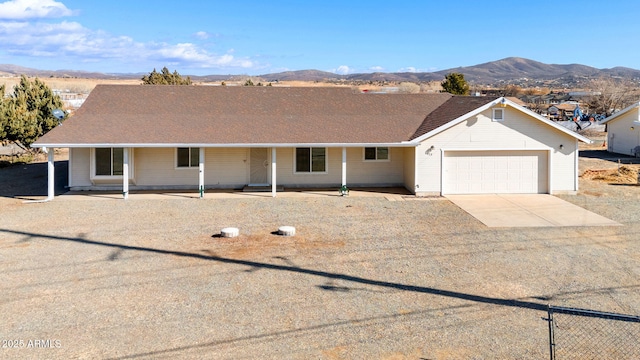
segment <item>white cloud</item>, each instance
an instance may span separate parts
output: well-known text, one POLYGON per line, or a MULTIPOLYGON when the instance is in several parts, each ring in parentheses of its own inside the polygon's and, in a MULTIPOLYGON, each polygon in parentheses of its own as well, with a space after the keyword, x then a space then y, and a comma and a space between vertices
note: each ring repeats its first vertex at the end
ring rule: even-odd
POLYGON ((182 43, 174 45, 163 43, 157 45, 157 49, 148 49, 150 58, 157 57, 161 60, 165 60, 177 63, 187 63, 192 66, 203 68, 232 67, 249 68, 253 66, 253 62, 245 59, 237 59, 229 53, 222 55, 214 55, 207 52, 190 43, 182 43))
POLYGON ((169 45, 163 43, 158 46, 160 47, 155 51, 160 56, 169 60, 183 60, 194 61, 198 62, 207 61, 208 57, 206 53, 204 53, 191 43, 181 43, 174 45, 169 45))
POLYGON ((11 0, 0 3, 0 19, 7 19, 16 20, 42 18, 53 18, 58 17, 71 16, 75 14, 75 12, 67 8, 64 4, 54 0, 11 0))
POLYGON ((383 67, 379 66, 373 66, 369 68, 370 71, 377 72, 383 72, 385 69, 383 67))
POLYGON ((352 69, 345 65, 342 65, 333 71, 334 73, 342 75, 346 75, 352 72, 352 69))
MULTIPOLYGON (((247 58, 238 58, 232 55, 234 49, 222 54, 214 54, 195 44, 189 43, 172 44, 164 42, 155 42, 143 43, 127 36, 115 36, 106 32, 93 30, 85 27, 79 23, 65 21, 58 23, 15 21, 0 21, 0 53, 32 57, 49 57, 69 63, 92 62, 101 62, 107 60, 113 60, 118 63, 129 64, 135 63, 144 67, 169 64, 183 68, 214 69, 223 69, 227 71, 236 68, 247 69, 256 67, 255 62, 247 58)), ((122 72, 139 71, 139 68, 133 68, 122 72)))
POLYGON ((434 72, 440 70, 439 68, 435 67, 422 68, 410 67, 404 67, 399 69, 398 68, 397 72, 410 72, 415 73, 434 72))
POLYGON ((401 68, 397 71, 400 72, 418 72, 418 70, 414 67, 404 67, 406 68, 401 68))
POLYGON ((206 40, 210 38, 211 36, 212 35, 204 31, 199 31, 194 34, 194 35, 197 39, 204 40, 206 40))

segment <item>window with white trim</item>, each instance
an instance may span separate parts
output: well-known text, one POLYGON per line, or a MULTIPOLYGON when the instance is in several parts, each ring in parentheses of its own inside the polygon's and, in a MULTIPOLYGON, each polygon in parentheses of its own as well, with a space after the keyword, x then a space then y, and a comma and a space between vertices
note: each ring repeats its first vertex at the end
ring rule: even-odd
POLYGON ((199 148, 197 147, 189 148, 185 147, 183 148, 177 148, 176 153, 176 167, 181 168, 199 167, 200 158, 199 155, 199 148))
POLYGON ((504 109, 500 108, 496 108, 494 109, 493 110, 493 115, 492 120, 495 121, 503 121, 504 119, 504 109))
POLYGON ((95 148, 95 176, 123 176, 123 165, 124 161, 123 154, 123 148, 95 148))
POLYGON ((364 161, 389 161, 389 147, 364 147, 364 161))
POLYGON ((326 163, 327 159, 326 154, 326 148, 318 148, 313 147, 309 148, 295 148, 294 159, 295 168, 294 173, 325 173, 327 168, 326 163))

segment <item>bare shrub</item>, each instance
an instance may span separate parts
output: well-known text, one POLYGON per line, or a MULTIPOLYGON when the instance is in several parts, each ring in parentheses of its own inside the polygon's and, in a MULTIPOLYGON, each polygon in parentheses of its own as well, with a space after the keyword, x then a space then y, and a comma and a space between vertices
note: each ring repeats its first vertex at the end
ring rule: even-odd
POLYGON ((410 82, 401 82, 398 87, 398 91, 401 93, 419 93, 421 89, 420 85, 410 82))

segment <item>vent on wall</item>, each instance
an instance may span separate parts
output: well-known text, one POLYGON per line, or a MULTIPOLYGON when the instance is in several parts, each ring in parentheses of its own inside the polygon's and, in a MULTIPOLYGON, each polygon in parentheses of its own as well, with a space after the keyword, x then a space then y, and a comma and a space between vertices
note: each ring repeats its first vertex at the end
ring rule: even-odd
POLYGON ((493 115, 492 120, 495 121, 503 121, 504 119, 504 109, 500 108, 495 108, 497 109, 493 109, 493 115))

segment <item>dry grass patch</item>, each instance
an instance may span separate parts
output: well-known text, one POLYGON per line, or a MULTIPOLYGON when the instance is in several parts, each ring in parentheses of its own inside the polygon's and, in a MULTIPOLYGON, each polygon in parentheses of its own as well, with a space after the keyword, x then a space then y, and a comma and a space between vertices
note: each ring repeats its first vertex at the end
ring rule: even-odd
MULTIPOLYGON (((128 85, 137 85, 141 83, 141 79, 94 79, 72 78, 39 77, 37 77, 52 89, 62 90, 63 92, 89 94, 98 84, 109 84, 113 85, 117 84, 128 85)), ((20 80, 19 76, 14 77, 0 78, 0 86, 5 84, 7 93, 12 93, 15 86, 19 84, 20 80)))
POLYGON ((637 184, 638 180, 638 171, 636 168, 628 166, 621 166, 616 169, 594 170, 588 169, 580 176, 585 179, 610 183, 615 184, 637 184))

